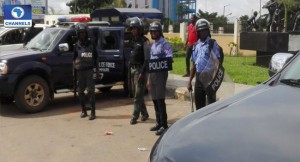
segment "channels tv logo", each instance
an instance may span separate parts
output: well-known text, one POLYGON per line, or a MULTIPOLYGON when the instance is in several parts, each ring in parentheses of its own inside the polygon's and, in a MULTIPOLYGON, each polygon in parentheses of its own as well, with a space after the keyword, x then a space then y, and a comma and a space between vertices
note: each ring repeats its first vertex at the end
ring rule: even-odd
POLYGON ((32 14, 31 5, 4 5, 4 26, 7 27, 31 27, 32 21, 32 14))

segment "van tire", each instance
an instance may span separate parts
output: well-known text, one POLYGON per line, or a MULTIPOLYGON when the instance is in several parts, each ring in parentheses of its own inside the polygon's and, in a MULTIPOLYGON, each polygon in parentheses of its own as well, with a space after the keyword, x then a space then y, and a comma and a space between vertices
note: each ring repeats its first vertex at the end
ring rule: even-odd
POLYGON ((49 87, 46 81, 42 78, 38 76, 33 75, 25 78, 21 81, 17 88, 15 95, 15 102, 18 108, 23 111, 27 112, 32 113, 38 112, 44 109, 49 102, 50 100, 50 96, 49 87))

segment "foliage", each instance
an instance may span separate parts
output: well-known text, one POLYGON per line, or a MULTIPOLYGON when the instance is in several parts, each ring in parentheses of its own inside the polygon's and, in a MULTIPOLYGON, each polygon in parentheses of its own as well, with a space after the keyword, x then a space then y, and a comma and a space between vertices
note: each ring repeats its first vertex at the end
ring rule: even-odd
POLYGON ((260 28, 260 30, 265 29, 263 28, 267 28, 267 22, 268 14, 263 14, 265 15, 261 15, 256 21, 260 28))
POLYGON ((211 23, 213 24, 213 28, 214 30, 218 30, 219 27, 225 27, 225 24, 227 24, 228 18, 223 16, 217 16, 217 12, 210 13, 208 12, 204 12, 199 9, 197 15, 197 17, 206 19, 207 20, 211 23))
POLYGON ((172 47, 174 57, 180 57, 185 55, 185 50, 183 49, 184 43, 181 39, 181 38, 176 37, 172 38, 166 37, 167 41, 168 40, 172 47))
POLYGON ((187 14, 186 11, 188 8, 188 6, 183 4, 178 4, 176 9, 176 13, 178 17, 179 22, 182 22, 183 19, 186 14, 187 14))
POLYGON ((170 19, 168 18, 164 18, 163 21, 163 32, 168 32, 168 30, 170 23, 170 19))
POLYGON ((238 45, 234 42, 232 41, 228 43, 228 47, 231 47, 236 46, 238 45))
POLYGON ((296 8, 300 5, 300 0, 277 0, 278 3, 283 3, 285 8, 284 23, 284 31, 286 31, 287 27, 288 20, 292 20, 294 19, 289 19, 289 14, 288 14, 290 10, 292 10, 296 8))
POLYGON ((125 0, 100 0, 102 1, 96 0, 88 0, 90 1, 82 0, 72 0, 69 2, 65 4, 70 7, 70 12, 71 14, 86 13, 90 13, 94 10, 98 8, 118 7, 126 7, 126 5, 125 0))
POLYGON ((249 18, 249 16, 248 15, 244 15, 240 17, 239 20, 241 24, 242 28, 242 31, 246 31, 246 27, 248 26, 247 21, 249 18))
MULTIPOLYGON (((257 66, 255 65, 256 59, 256 57, 233 57, 225 56, 223 64, 224 67, 226 72, 230 77, 233 81, 235 83, 245 84, 250 85, 256 85, 265 81, 269 78, 268 73, 268 68, 257 66)), ((176 74, 181 75, 185 74, 185 57, 174 57, 174 60, 172 73, 176 74)))

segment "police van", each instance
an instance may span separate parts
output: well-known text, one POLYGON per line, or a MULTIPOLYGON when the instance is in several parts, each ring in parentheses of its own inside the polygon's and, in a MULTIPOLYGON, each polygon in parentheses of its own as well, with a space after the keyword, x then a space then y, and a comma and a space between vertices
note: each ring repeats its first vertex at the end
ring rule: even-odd
MULTIPOLYGON (((4 102, 10 102, 14 101, 18 108, 26 112, 37 112, 43 110, 47 105, 51 99, 54 99, 54 94, 70 92, 74 91, 72 62, 74 51, 74 44, 76 39, 75 25, 65 27, 53 27, 47 28, 42 31, 29 42, 24 48, 8 51, 2 51, 0 54, 0 99, 4 102)), ((97 23, 93 22, 89 26, 91 33, 91 39, 96 44, 99 61, 100 80, 96 80, 96 88, 102 91, 109 91, 114 85, 123 85, 125 93, 128 94, 127 77, 128 58, 131 50, 127 45, 125 34, 125 26, 113 27, 101 26, 101 23, 97 23)))

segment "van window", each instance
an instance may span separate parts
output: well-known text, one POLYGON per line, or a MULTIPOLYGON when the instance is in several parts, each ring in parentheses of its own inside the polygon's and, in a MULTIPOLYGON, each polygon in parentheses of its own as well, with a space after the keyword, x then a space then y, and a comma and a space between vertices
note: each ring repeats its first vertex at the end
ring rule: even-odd
POLYGON ((99 33, 98 42, 98 47, 100 46, 101 49, 106 50, 119 50, 120 46, 120 33, 121 35, 120 31, 102 31, 99 33))

